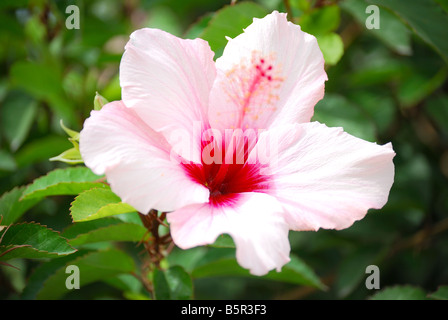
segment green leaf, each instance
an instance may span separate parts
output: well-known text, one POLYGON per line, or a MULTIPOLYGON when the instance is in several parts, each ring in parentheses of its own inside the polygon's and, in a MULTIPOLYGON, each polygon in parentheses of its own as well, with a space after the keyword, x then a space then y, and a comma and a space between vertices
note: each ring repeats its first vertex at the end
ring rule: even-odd
POLYGON ((426 293, 420 288, 408 285, 404 285, 402 286, 398 286, 390 287, 386 288, 379 292, 373 295, 370 299, 373 300, 426 300, 426 293))
POLYGON ((6 278, 12 289, 16 292, 22 292, 26 286, 27 278, 27 262, 23 259, 15 259, 8 262, 0 262, 0 269, 2 273, 3 278, 6 278), (6 267, 1 267, 1 265, 8 266, 6 267))
POLYGON ((447 14, 448 12, 448 1, 446 0, 435 0, 444 10, 447 14))
POLYGON ((108 103, 109 103, 109 101, 97 92, 96 92, 94 100, 94 110, 101 110, 102 107, 108 103))
POLYGON ((425 98, 431 94, 438 88, 444 84, 448 76, 448 67, 443 67, 438 70, 434 75, 429 76, 425 74, 415 71, 408 75, 402 82, 398 90, 398 97, 403 107, 412 107, 416 105, 425 98))
POLYGON ((183 38, 190 39, 194 39, 200 37, 203 32, 210 22, 213 16, 213 13, 208 13, 200 18, 197 22, 191 25, 185 33, 183 38))
POLYGON ((444 131, 448 136, 448 95, 434 95, 425 102, 425 110, 431 119, 437 126, 439 130, 444 131))
MULTIPOLYGON (((151 300, 151 298, 146 295, 141 293, 137 293, 128 291, 125 291, 123 294, 124 298, 125 298, 128 300, 151 300)), ((110 285, 110 281, 107 281, 110 285)))
POLYGON ((141 293, 144 289, 142 282, 137 278, 133 275, 129 274, 120 274, 116 276, 111 278, 109 278, 104 280, 104 282, 122 291, 125 298, 131 300, 148 300, 149 298, 148 292, 141 293))
POLYGON ((7 260, 15 258, 53 258, 70 254, 77 250, 70 246, 65 238, 61 237, 59 233, 39 224, 33 223, 12 224, 9 228, 4 228, 0 233, 0 238, 3 237, 0 246, 0 260, 7 260))
POLYGON ((168 265, 173 266, 178 265, 184 268, 187 272, 191 273, 200 262, 203 262, 205 256, 208 248, 203 246, 197 247, 186 250, 183 250, 179 248, 175 247, 170 253, 167 257, 168 265))
MULTIPOLYGON (((408 73, 409 67, 404 63, 397 60, 393 60, 387 56, 378 58, 360 63, 356 70, 348 74, 349 84, 353 87, 370 86, 384 83, 400 81, 404 75, 408 73)), ((383 95, 387 94, 383 91, 383 95)), ((378 56, 381 56, 379 52, 378 56)))
POLYGON ((70 164, 80 164, 84 163, 82 157, 78 148, 72 148, 63 152, 57 156, 49 159, 51 161, 59 161, 70 164))
POLYGON ((302 15, 299 23, 303 31, 314 35, 317 39, 320 48, 324 56, 325 62, 328 65, 335 65, 341 58, 344 52, 344 45, 340 36, 333 32, 339 27, 340 21, 340 8, 336 5, 323 6, 325 7, 315 9, 309 13, 302 15))
POLYGON ((219 57, 227 43, 226 36, 233 38, 242 33, 244 28, 248 26, 253 22, 253 18, 261 18, 267 15, 267 11, 258 4, 250 2, 241 2, 231 6, 226 6, 222 9, 217 11, 209 23, 200 36, 200 37, 208 42, 211 48, 215 53, 215 58, 219 57))
POLYGON ((5 136, 9 143, 11 150, 14 152, 20 147, 25 140, 29 132, 34 121, 37 110, 37 102, 22 94, 6 100, 2 105, 1 112, 0 122, 2 130, 5 134, 5 136))
POLYGON ((72 204, 70 210, 73 221, 77 222, 93 220, 105 217, 124 213, 135 212, 136 210, 131 206, 120 201, 122 200, 109 189, 101 188, 93 188, 83 192, 78 196, 72 204))
POLYGON ((37 179, 25 189, 22 199, 27 199, 38 198, 55 195, 76 195, 84 191, 95 187, 98 188, 107 188, 108 186, 102 183, 96 181, 102 178, 95 174, 89 169, 85 167, 72 167, 74 168, 58 169, 54 170, 44 176, 37 179))
POLYGON ((395 104, 393 98, 383 92, 382 89, 374 90, 373 91, 370 87, 369 90, 365 90, 361 89, 350 92, 346 97, 351 101, 352 101, 364 111, 374 122, 378 132, 383 132, 388 129, 394 120, 396 111, 395 104))
POLYGON ((315 273, 303 260, 296 256, 290 255, 291 261, 283 267, 282 272, 271 271, 265 278, 274 280, 279 281, 298 284, 314 287, 322 290, 326 290, 326 286, 321 282, 319 278, 315 273))
POLYGON ((324 57, 325 63, 329 65, 335 65, 340 60, 343 55, 344 51, 344 45, 341 38, 338 34, 334 33, 330 33, 326 34, 317 36, 317 40, 324 57))
POLYGON ((79 268, 80 282, 80 290, 88 284, 106 279, 121 274, 134 272, 135 268, 135 264, 132 258, 120 250, 114 249, 108 249, 108 250, 93 252, 89 253, 69 262, 63 267, 59 269, 45 281, 42 290, 40 290, 36 297, 38 299, 45 299, 52 300, 60 298, 71 291, 66 286, 66 280, 69 275, 65 272, 68 265, 74 265, 79 268))
POLYGON ((157 5, 159 6, 154 6, 151 10, 148 15, 148 19, 145 24, 145 27, 154 28, 160 29, 165 31, 176 36, 180 36, 181 34, 182 28, 177 17, 171 8, 163 5, 157 5))
POLYGON ((116 225, 112 225, 94 230, 87 233, 81 234, 75 238, 69 240, 70 244, 74 246, 79 246, 88 243, 93 243, 105 241, 124 241, 139 242, 145 239, 148 234, 147 230, 142 226, 130 223, 121 223, 116 225))
POLYGON ((10 153, 3 150, 0 150, 0 172, 1 170, 8 171, 14 171, 17 169, 17 165, 15 160, 14 158, 10 153))
POLYGON ((28 0, 5 0, 0 3, 0 8, 19 8, 27 5, 28 4, 28 0))
POLYGON ((334 288, 339 298, 345 298, 355 290, 362 282, 366 277, 366 272, 365 274, 366 267, 374 263, 376 258, 378 254, 375 250, 371 250, 368 248, 363 248, 356 251, 349 255, 342 261, 337 273, 336 280, 334 284, 334 288))
POLYGON ((64 125, 62 118, 60 121, 60 125, 63 130, 70 136, 70 138, 74 139, 74 140, 79 142, 79 136, 80 136, 79 132, 75 131, 71 129, 70 129, 64 125))
POLYGON ((84 222, 79 222, 72 225, 65 229, 62 235, 68 239, 70 244, 74 246, 82 245, 88 243, 92 243, 106 241, 129 241, 138 242, 143 240, 148 233, 146 228, 142 225, 128 222, 123 222, 122 220, 115 218, 104 218, 102 219, 84 222))
POLYGON ((182 267, 178 266, 174 266, 166 270, 155 269, 153 277, 154 290, 156 299, 161 300, 187 300, 192 298, 193 294, 193 284, 192 280, 190 276, 182 267))
POLYGON ((192 277, 195 279, 222 276, 240 276, 266 279, 295 284, 309 286, 321 289, 325 289, 325 285, 320 280, 311 268, 299 258, 295 256, 291 256, 291 261, 282 268, 281 273, 274 270, 261 277, 251 275, 249 271, 241 267, 234 258, 229 258, 227 254, 220 258, 209 261, 205 258, 200 265, 195 267, 192 273, 192 277))
POLYGON ((121 90, 119 78, 119 74, 117 73, 109 82, 107 86, 103 89, 102 88, 102 93, 109 101, 120 100, 121 98, 121 90))
POLYGON ((51 65, 38 64, 33 62, 23 61, 19 61, 12 65, 10 72, 12 84, 22 88, 32 95, 39 99, 42 99, 48 102, 50 106, 59 117, 64 119, 71 123, 75 123, 76 119, 76 116, 73 110, 72 105, 65 95, 62 85, 62 78, 59 72, 55 66, 51 65))
POLYGON ((226 234, 221 234, 217 239, 210 247, 227 248, 235 248, 235 244, 233 240, 230 235, 226 234))
POLYGON ((28 165, 43 161, 47 162, 49 158, 53 157, 54 155, 62 152, 71 147, 66 138, 59 136, 49 135, 42 138, 34 140, 26 144, 20 148, 16 154, 16 162, 18 167, 24 167, 28 165))
POLYGON ((11 224, 15 222, 29 209, 38 203, 41 199, 37 198, 26 200, 19 201, 26 187, 17 187, 12 190, 3 194, 0 198, 0 220, 1 218, 0 225, 7 225, 11 224))
POLYGON ((357 106, 353 104, 344 97, 336 94, 326 94, 323 100, 319 101, 315 108, 315 113, 313 117, 313 121, 318 121, 325 124, 330 127, 342 127, 347 132, 355 136, 372 142, 375 141, 375 126, 372 120, 360 110, 357 106))
POLYGON ((448 300, 448 285, 443 285, 445 286, 439 286, 436 292, 429 294, 428 297, 433 299, 440 300, 448 300))
POLYGON ((70 138, 68 139, 74 147, 63 152, 57 156, 49 159, 51 161, 59 161, 70 164, 80 164, 84 162, 80 153, 79 148, 79 143, 80 133, 69 128, 65 126, 61 119, 60 124, 61 128, 65 131, 70 138))
POLYGON ((413 0, 410 6, 408 0, 397 0, 393 1, 385 0, 368 0, 368 2, 377 5, 390 9, 409 25, 413 31, 432 47, 448 62, 448 43, 446 40, 446 30, 448 30, 448 15, 432 0, 413 0))
MULTIPOLYGON (((392 50, 402 55, 409 55, 412 53, 411 42, 411 33, 402 21, 389 11, 385 10, 380 10, 380 29, 366 29, 366 31, 375 36, 392 50)), ((360 23, 362 28, 365 28, 365 23, 368 16, 366 13, 367 4, 363 1, 355 0, 346 0, 340 3, 341 8, 350 13, 360 23)))
POLYGON ((308 14, 301 16, 299 24, 300 24, 302 30, 315 36, 321 35, 325 35, 334 31, 339 27, 340 21, 340 11, 339 6, 335 5, 328 5, 314 10, 308 14))
POLYGON ((31 275, 27 280, 27 284, 22 293, 21 298, 27 300, 34 300, 48 278, 52 276, 60 269, 66 266, 71 264, 70 262, 90 252, 91 251, 85 250, 80 250, 72 254, 58 258, 55 258, 49 261, 43 263, 34 269, 31 275))

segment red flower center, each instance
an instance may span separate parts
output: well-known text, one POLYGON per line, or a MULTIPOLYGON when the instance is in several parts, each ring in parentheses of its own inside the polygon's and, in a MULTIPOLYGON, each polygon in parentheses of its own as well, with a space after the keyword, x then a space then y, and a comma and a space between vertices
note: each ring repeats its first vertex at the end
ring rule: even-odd
POLYGON ((219 148, 215 142, 214 149, 210 151, 210 156, 214 157, 215 161, 204 161, 204 148, 208 147, 203 144, 202 153, 201 164, 191 163, 183 165, 187 173, 194 181, 207 187, 210 192, 209 202, 214 206, 231 205, 235 203, 241 193, 248 192, 265 192, 269 187, 269 176, 261 174, 260 171, 264 166, 258 162, 252 163, 248 163, 248 155, 251 151, 246 138, 243 149, 241 145, 231 148, 223 146, 219 148), (243 155, 239 160, 237 154, 243 155), (219 154, 218 158, 214 156, 219 154))

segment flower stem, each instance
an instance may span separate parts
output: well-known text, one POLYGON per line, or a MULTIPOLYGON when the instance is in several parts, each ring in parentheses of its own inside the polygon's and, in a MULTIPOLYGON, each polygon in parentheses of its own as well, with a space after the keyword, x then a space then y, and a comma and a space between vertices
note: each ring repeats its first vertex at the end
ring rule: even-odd
POLYGON ((159 215, 157 210, 153 209, 147 214, 138 213, 143 224, 148 231, 149 237, 146 234, 144 238, 141 242, 144 246, 149 259, 144 262, 142 266, 142 274, 140 280, 147 291, 154 296, 153 287, 148 275, 155 269, 161 269, 161 262, 172 249, 173 247, 173 242, 170 233, 162 235, 159 232, 160 225, 167 227, 166 223, 164 222, 166 215, 165 211, 159 215))

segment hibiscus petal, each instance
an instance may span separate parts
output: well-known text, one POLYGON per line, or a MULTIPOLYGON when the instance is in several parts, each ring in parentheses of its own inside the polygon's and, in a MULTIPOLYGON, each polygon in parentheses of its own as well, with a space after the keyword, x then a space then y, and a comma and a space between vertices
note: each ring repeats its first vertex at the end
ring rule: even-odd
POLYGON ((357 220, 362 219, 370 208, 379 209, 386 203, 394 178, 394 165, 392 160, 395 154, 390 143, 382 146, 357 138, 346 133, 340 128, 329 128, 322 124, 314 122, 312 123, 291 125, 268 130, 261 135, 257 145, 250 157, 254 157, 255 152, 264 153, 263 149, 271 143, 280 142, 282 146, 277 150, 278 154, 270 156, 266 174, 270 174, 274 186, 270 194, 275 195, 287 211, 286 218, 292 230, 316 230, 320 228, 335 229, 343 229, 349 227, 357 220))
POLYGON ((236 257, 239 264, 243 267, 249 269, 253 275, 263 275, 275 268, 280 271, 281 267, 289 261, 289 254, 290 248, 288 238, 288 227, 282 217, 282 209, 279 203, 274 198, 262 193, 244 193, 239 195, 238 202, 231 206, 214 206, 209 204, 191 205, 180 209, 167 215, 172 237, 176 245, 183 249, 214 243, 220 234, 229 234, 234 240, 236 247, 236 257))
POLYGON ((200 149, 200 132, 207 123, 207 111, 210 92, 216 73, 212 52, 207 42, 201 39, 187 40, 178 38, 161 30, 145 28, 132 33, 121 62, 120 69, 120 84, 122 88, 122 98, 126 106, 134 109, 141 118, 154 130, 162 132, 168 141, 173 145, 174 149, 186 159, 197 162, 201 159, 193 159, 193 154, 198 155, 197 150, 191 152, 190 147, 200 149), (196 140, 198 144, 190 146, 191 142, 196 140), (199 126, 199 131, 194 131, 195 126, 199 126), (180 141, 178 137, 187 137, 180 141))
POLYGON ((151 209, 156 209, 162 211, 171 211, 188 204, 208 202, 209 191, 203 186, 192 181, 178 163, 171 158, 170 147, 162 135, 154 131, 144 123, 132 109, 126 108, 122 102, 113 102, 106 105, 99 111, 92 111, 91 116, 86 121, 80 135, 80 151, 86 165, 97 174, 105 174, 112 189, 123 201, 131 205, 142 213, 147 213, 151 209))
POLYGON ((274 12, 262 19, 257 19, 238 36, 229 40, 221 58, 217 58, 216 65, 218 74, 211 93, 209 115, 211 126, 219 129, 234 128, 245 128, 262 129, 274 125, 309 122, 314 112, 314 105, 324 96, 324 83, 327 79, 324 67, 324 60, 315 37, 304 32, 298 26, 287 21, 286 14, 274 12))

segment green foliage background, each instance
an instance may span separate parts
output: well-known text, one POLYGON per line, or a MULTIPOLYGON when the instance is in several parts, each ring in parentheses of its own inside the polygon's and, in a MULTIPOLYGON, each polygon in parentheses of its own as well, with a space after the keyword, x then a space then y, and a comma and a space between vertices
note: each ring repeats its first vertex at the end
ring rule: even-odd
POLYGON ((448 30, 448 3, 444 0, 326 0, 277 0, 239 1, 231 7, 229 1, 130 0, 126 1, 104 0, 87 1, 1 0, 0 5, 0 213, 2 217, 0 260, 13 266, 0 265, 0 299, 7 299, 370 299, 448 299, 448 30), (141 273, 145 250, 139 242, 148 234, 139 217, 88 170, 48 160, 73 147, 60 125, 60 119, 69 128, 79 131, 93 107, 93 99, 97 91, 110 101, 120 99, 118 72, 123 48, 131 32, 142 27, 156 27, 185 38, 201 37, 209 42, 218 57, 226 43, 224 36, 234 37, 256 17, 261 17, 273 10, 287 11, 294 22, 317 37, 327 63, 328 80, 324 99, 316 106, 314 119, 330 126, 343 126, 346 131, 364 139, 382 144, 391 141, 397 154, 395 158, 396 176, 387 205, 382 209, 369 212, 366 218, 344 231, 291 232, 292 260, 279 274, 274 272, 262 278, 252 277, 236 264, 232 240, 224 237, 213 246, 183 251, 175 248, 161 266, 147 274, 141 273), (81 290, 65 290, 65 265, 77 264, 82 271, 81 290), (381 290, 367 290, 365 268, 372 264, 378 265, 381 272, 381 290), (72 3, 80 8, 80 30, 70 30, 65 27, 66 9, 72 3), (366 29, 366 7, 372 4, 380 7, 380 29, 366 29), (154 295, 146 291, 148 282, 154 289, 154 295), (85 199, 99 199, 96 203, 85 199))

